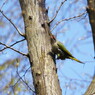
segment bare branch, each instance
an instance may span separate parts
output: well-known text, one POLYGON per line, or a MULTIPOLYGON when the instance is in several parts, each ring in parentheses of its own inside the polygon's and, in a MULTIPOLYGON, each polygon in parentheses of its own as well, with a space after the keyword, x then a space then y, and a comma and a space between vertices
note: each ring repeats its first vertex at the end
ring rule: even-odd
MULTIPOLYGON (((0 42, 0 44, 6 46, 6 47, 11 49, 24 56, 27 56, 27 54, 25 54, 9 46, 5 44, 0 42)), ((2 51, 1 49, 0 51, 2 51)))
POLYGON ((5 5, 8 0, 5 0, 0 9, 2 9, 4 5, 5 5))
POLYGON ((73 19, 78 18, 86 14, 88 12, 85 12, 77 16, 72 17, 65 19, 61 19, 63 20, 58 21, 52 29, 51 31, 53 31, 58 25, 64 21, 72 20, 73 19))
POLYGON ((25 80, 25 76, 28 71, 31 67, 31 65, 25 72, 22 77, 24 77, 25 80))
POLYGON ((3 13, 4 12, 0 10, 0 11, 5 18, 11 23, 21 36, 25 37, 25 34, 21 33, 20 31, 11 20, 12 19, 10 19, 3 13))
MULTIPOLYGON (((17 41, 8 47, 11 47, 15 45, 20 42, 24 41, 26 39, 22 39, 22 40, 17 41)), ((1 51, 2 51, 8 48, 6 47, 4 47, 4 48, 0 50, 1 51)))
MULTIPOLYGON (((17 73, 19 77, 19 81, 21 79, 24 84, 25 82, 25 84, 29 89, 35 93, 37 93, 27 84, 19 74, 18 70, 17 69, 17 73)), ((26 73, 28 71, 27 69, 26 73)), ((28 67, 28 69, 29 69, 29 68, 28 67)))
POLYGON ((51 23, 52 23, 56 17, 63 4, 66 3, 64 2, 68 0, 63 0, 65 1, 62 1, 57 11, 56 12, 56 13, 53 18, 48 22, 51 23))
MULTIPOLYGON (((30 66, 21 77, 25 77, 25 76, 27 72, 31 67, 32 66, 30 66)), ((20 77, 14 85, 14 86, 20 81, 20 77)), ((18 68, 17 69, 18 71, 18 68)))

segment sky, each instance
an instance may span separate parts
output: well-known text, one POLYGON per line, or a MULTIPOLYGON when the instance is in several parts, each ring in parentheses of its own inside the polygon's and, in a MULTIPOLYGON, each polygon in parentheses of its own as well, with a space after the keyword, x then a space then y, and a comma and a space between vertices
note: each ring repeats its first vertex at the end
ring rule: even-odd
MULTIPOLYGON (((94 75, 94 66, 95 68, 94 61, 95 63, 93 56, 94 58, 94 50, 93 46, 92 33, 91 28, 89 23, 88 14, 85 15, 79 18, 67 21, 65 21, 59 24, 52 32, 55 36, 56 36, 57 40, 61 41, 65 46, 72 54, 75 57, 81 61, 85 63, 85 65, 79 63, 69 59, 63 60, 56 60, 56 65, 57 69, 58 77, 60 81, 60 85, 62 90, 62 95, 83 95, 90 83, 94 75)), ((82 13, 85 12, 85 9, 87 5, 87 1, 85 0, 76 0, 67 0, 61 8, 56 18, 51 24, 51 25, 50 29, 52 30, 55 24, 60 20, 72 17, 77 16, 82 13)), ((6 4, 2 7, 2 9, 6 14, 15 24, 22 32, 24 32, 24 28, 23 19, 18 14, 22 13, 19 7, 19 3, 15 0, 12 3, 12 0, 6 0, 6 4)), ((3 43, 10 44, 14 43, 17 39, 18 40, 22 39, 12 25, 4 18, 3 17, 3 21, 5 21, 6 22, 4 28, 0 28, 0 37, 2 38, 1 40, 3 43), (11 32, 6 32, 6 31, 10 31, 11 32), (8 36, 9 34, 9 38, 8 36)), ((46 0, 46 8, 50 8, 49 9, 48 13, 49 19, 53 19, 52 18, 56 12, 62 1, 63 0, 57 0, 59 1, 53 0, 46 0)), ((21 60, 22 58, 22 56, 9 49, 8 49, 0 53, 0 59, 3 59, 0 61, 0 65, 4 63, 4 61, 16 58, 20 56, 21 60)), ((21 43, 15 46, 15 48, 21 50, 19 51, 23 52, 27 53, 27 43, 25 42, 23 43, 21 43), (24 45, 23 49, 19 48, 23 45, 22 44, 24 45)), ((22 63, 26 64, 28 61, 28 59, 24 58, 24 60, 20 63, 22 63)), ((0 6, 2 6, 3 2, 3 0, 0 1, 0 6)), ((24 66, 20 64, 19 69, 20 69, 24 66)), ((23 76, 23 72, 19 74, 23 76)), ((31 74, 28 78, 29 79, 31 78, 31 74)), ((26 68, 30 67, 29 66, 29 65, 25 67, 26 68)), ((29 95, 29 93, 26 93, 26 95, 29 95)), ((2 18, 0 18, 0 19, 2 22, 2 18)), ((19 95, 22 95, 20 92, 19 95)), ((0 15, 1 17, 1 13, 0 15)))
MULTIPOLYGON (((55 31, 51 31, 55 34, 57 34, 57 39, 62 42, 65 46, 73 55, 75 57, 81 61, 85 63, 85 65, 83 65, 77 62, 70 60, 69 59, 64 61, 60 60, 57 60, 57 65, 59 78, 62 90, 62 94, 65 95, 83 95, 90 83, 92 78, 94 75, 94 61, 95 63, 93 56, 94 58, 94 51, 93 46, 92 33, 91 28, 89 22, 88 14, 87 13, 85 18, 85 16, 81 18, 68 21, 62 23, 56 27, 57 28, 53 30, 55 31), (77 85, 78 83, 79 87, 77 85), (81 89, 82 88, 84 89, 81 89)), ((80 0, 76 3, 73 2, 76 0, 67 0, 62 7, 57 17, 53 23, 52 26, 58 21, 61 19, 63 19, 73 17, 78 15, 84 12, 85 12, 85 7, 86 9, 87 4, 86 0, 80 0)), ((55 12, 53 11, 50 13, 49 12, 49 17, 52 18, 52 12, 53 12, 53 15, 56 12, 55 7, 60 5, 60 3, 58 3, 54 0, 51 2, 53 3, 46 1, 50 4, 49 6, 51 11, 51 8, 55 10, 55 12), (54 3, 55 1, 56 3, 56 4, 54 3)), ((61 0, 57 1, 59 2, 63 1, 61 0)), ((57 10, 58 7, 56 7, 57 10)))

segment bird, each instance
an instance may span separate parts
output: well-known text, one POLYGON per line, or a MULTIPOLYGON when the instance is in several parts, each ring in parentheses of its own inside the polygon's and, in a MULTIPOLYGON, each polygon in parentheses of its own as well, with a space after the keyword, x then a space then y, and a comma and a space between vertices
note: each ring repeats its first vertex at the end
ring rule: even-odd
POLYGON ((85 64, 79 60, 72 55, 65 47, 60 41, 56 40, 55 36, 53 35, 50 36, 51 40, 52 47, 52 51, 56 56, 57 54, 57 59, 65 60, 66 59, 71 59, 83 64, 85 64))

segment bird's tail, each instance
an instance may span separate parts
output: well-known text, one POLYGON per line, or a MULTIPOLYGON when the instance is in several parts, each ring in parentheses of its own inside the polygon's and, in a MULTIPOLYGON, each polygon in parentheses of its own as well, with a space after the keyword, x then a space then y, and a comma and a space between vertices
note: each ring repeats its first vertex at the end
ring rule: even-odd
POLYGON ((81 63, 84 64, 84 63, 73 57, 68 57, 71 59, 81 63))

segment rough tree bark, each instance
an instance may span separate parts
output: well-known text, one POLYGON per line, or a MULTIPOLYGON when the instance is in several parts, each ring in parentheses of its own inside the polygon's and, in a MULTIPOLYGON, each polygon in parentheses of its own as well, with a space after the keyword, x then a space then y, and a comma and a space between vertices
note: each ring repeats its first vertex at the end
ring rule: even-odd
POLYGON ((87 12, 88 12, 90 24, 92 29, 93 40, 94 44, 94 58, 95 56, 95 0, 87 0, 88 2, 87 12))
POLYGON ((25 32, 27 42, 28 44, 28 48, 29 52, 30 62, 32 67, 32 71, 34 82, 35 89, 36 93, 36 95, 61 95, 61 90, 59 84, 58 78, 56 72, 56 68, 53 60, 49 53, 50 51, 51 53, 51 46, 49 33, 50 31, 49 26, 47 22, 48 18, 46 13, 45 4, 45 0, 19 0, 21 5, 23 18, 24 18, 25 28, 26 34, 25 32))
MULTIPOLYGON (((95 0, 88 0, 88 9, 87 9, 89 16, 89 20, 91 25, 93 38, 94 46, 94 53, 95 51, 95 0)), ((94 95, 95 93, 95 75, 92 81, 85 94, 83 95, 94 95)), ((95 55, 94 56, 95 58, 95 55)))
POLYGON ((95 95, 95 76, 91 83, 86 92, 84 95, 95 95))

